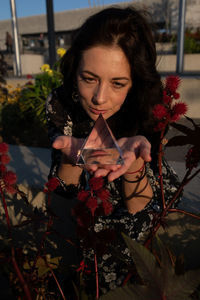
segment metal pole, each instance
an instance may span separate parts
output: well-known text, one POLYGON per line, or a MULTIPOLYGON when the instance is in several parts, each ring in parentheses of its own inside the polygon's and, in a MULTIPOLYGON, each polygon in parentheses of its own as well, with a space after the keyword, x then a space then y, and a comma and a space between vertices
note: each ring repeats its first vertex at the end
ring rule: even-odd
POLYGON ((46 0, 47 18, 48 35, 49 49, 49 62, 51 69, 56 61, 56 50, 55 39, 54 22, 53 2, 53 0, 46 0))
POLYGON ((183 72, 184 60, 184 42, 185 24, 185 18, 186 4, 186 0, 179 0, 179 11, 178 28, 178 32, 177 51, 177 57, 176 72, 180 74, 181 73, 183 72))
POLYGON ((15 0, 10 0, 11 13, 12 17, 12 27, 14 42, 15 61, 16 71, 16 76, 20 77, 22 75, 21 68, 20 48, 19 46, 18 31, 17 20, 16 9, 15 0))

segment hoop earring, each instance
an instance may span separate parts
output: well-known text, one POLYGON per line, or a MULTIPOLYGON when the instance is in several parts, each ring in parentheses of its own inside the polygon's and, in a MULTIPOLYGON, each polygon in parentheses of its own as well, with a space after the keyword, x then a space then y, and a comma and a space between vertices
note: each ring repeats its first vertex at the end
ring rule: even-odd
POLYGON ((72 94, 72 99, 75 103, 79 102, 79 96, 77 92, 78 91, 74 91, 72 94))

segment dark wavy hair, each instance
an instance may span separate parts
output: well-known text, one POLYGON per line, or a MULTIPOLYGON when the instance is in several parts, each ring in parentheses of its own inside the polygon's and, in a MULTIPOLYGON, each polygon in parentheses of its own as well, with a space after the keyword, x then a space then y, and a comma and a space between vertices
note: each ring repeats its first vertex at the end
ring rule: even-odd
POLYGON ((147 20, 147 13, 129 6, 125 8, 113 7, 105 9, 89 17, 79 29, 75 35, 70 48, 64 56, 61 62, 61 71, 64 77, 64 86, 67 94, 67 98, 70 101, 76 79, 76 72, 82 56, 83 51, 98 45, 111 46, 118 46, 122 49, 130 64, 132 80, 133 84, 119 112, 118 112, 107 121, 117 137, 124 136, 128 136, 138 134, 142 134, 151 140, 154 136, 153 131, 154 123, 152 115, 152 109, 154 105, 161 102, 162 94, 162 85, 160 76, 156 69, 156 53, 155 44, 149 20, 147 20))

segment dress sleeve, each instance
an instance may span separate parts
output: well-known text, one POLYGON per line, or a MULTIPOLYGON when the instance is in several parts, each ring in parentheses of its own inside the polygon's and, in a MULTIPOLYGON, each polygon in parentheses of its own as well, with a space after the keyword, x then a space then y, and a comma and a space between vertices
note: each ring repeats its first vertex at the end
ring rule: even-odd
POLYGON ((59 98, 58 94, 55 89, 47 98, 46 103, 46 115, 47 121, 48 135, 51 142, 53 142, 57 137, 61 135, 65 135, 72 136, 72 121, 69 115, 66 110, 63 106, 61 101, 59 98))
MULTIPOLYGON (((63 107, 61 99, 59 99, 59 95, 55 89, 47 98, 46 103, 46 113, 48 133, 49 139, 52 144, 56 138, 61 135, 65 135, 72 136, 72 123, 71 118, 65 108, 63 107)), ((63 180, 57 175, 58 169, 61 162, 61 158, 62 154, 60 150, 52 149, 51 158, 51 165, 50 169, 49 178, 54 177, 58 178, 60 182, 60 185, 57 192, 60 194, 67 196, 66 195, 67 192, 73 194, 74 187, 67 186, 63 180)))

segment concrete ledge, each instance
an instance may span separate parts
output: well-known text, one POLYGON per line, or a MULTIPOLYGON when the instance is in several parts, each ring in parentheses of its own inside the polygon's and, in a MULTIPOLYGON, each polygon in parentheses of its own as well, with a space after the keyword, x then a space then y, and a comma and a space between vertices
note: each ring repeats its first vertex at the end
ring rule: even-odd
MULTIPOLYGON (((169 54, 165 54, 163 55, 158 55, 157 58, 157 68, 159 72, 175 72, 176 70, 176 62, 177 58, 176 54, 172 54, 168 55, 169 54)), ((184 57, 184 71, 199 71, 200 73, 200 54, 185 54, 184 57)))
MULTIPOLYGON (((41 72, 40 68, 44 63, 45 59, 43 55, 35 54, 21 54, 21 63, 22 75, 32 74, 37 74, 41 72)), ((14 71, 14 75, 15 73, 16 75, 15 64, 13 64, 14 71)))

